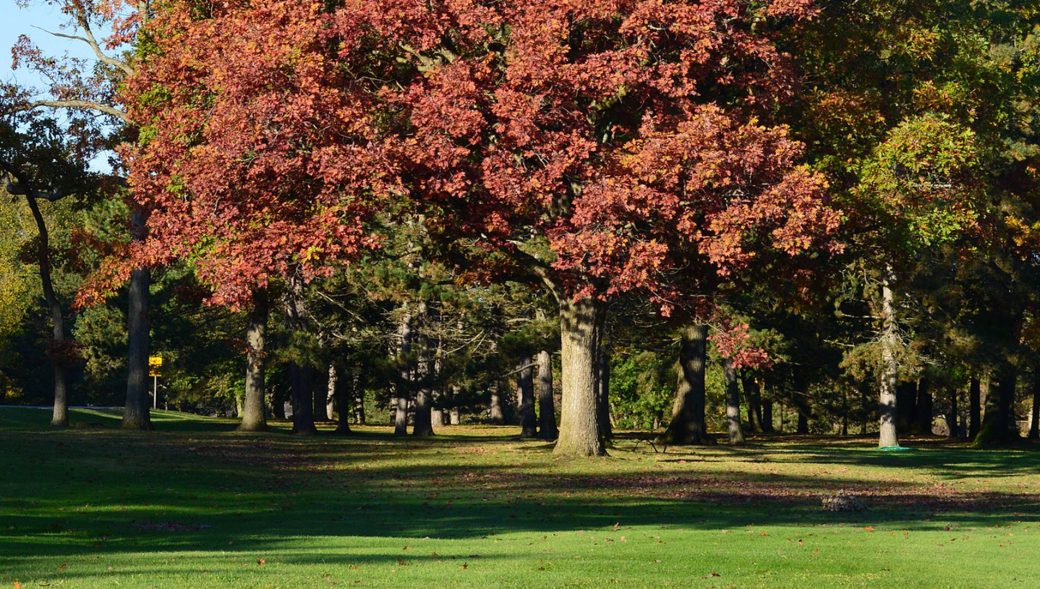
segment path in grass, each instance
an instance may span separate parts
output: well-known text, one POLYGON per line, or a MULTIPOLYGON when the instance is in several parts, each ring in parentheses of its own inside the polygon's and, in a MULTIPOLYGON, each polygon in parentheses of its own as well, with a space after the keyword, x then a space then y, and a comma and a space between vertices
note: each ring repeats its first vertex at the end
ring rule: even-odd
POLYGON ((296 587, 374 586, 587 587, 865 587, 887 582, 902 587, 988 587, 1035 586, 1040 574, 1040 452, 1030 450, 980 451, 931 443, 904 455, 879 455, 866 442, 771 440, 736 449, 720 447, 659 453, 635 440, 621 439, 608 459, 558 462, 544 443, 517 441, 512 428, 443 428, 436 440, 396 440, 383 428, 366 428, 348 439, 325 434, 303 439, 281 432, 259 435, 233 433, 233 422, 157 412, 158 432, 140 433, 117 431, 117 417, 101 412, 74 412, 82 426, 62 433, 45 429, 46 413, 11 409, 0 411, 0 451, 5 467, 0 487, 0 586, 101 587, 296 587), (859 513, 827 513, 820 508, 820 497, 844 489, 863 496, 870 510, 859 513))

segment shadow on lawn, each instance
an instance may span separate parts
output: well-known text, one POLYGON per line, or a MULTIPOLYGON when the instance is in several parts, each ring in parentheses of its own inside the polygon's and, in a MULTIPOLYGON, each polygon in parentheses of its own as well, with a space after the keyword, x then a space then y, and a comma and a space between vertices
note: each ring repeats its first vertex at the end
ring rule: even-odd
MULTIPOLYGON (((768 525, 890 525, 909 530, 940 530, 948 526, 991 526, 1013 521, 1040 522, 1040 496, 1033 493, 959 490, 952 485, 879 479, 875 472, 842 467, 919 468, 942 479, 1009 476, 1040 472, 1040 453, 1023 451, 980 451, 963 448, 928 449, 901 455, 880 455, 863 448, 828 448, 821 445, 781 442, 738 448, 672 449, 666 454, 629 460, 622 445, 614 462, 556 463, 548 459, 548 445, 494 436, 439 436, 431 440, 397 439, 370 430, 345 439, 327 434, 311 437, 212 433, 227 424, 217 421, 209 430, 146 434, 105 430, 54 432, 0 431, 0 453, 8 457, 8 470, 21 476, 0 481, 0 564, 29 567, 33 557, 157 551, 257 551, 289 546, 286 539, 319 536, 383 538, 473 538, 511 532, 545 533, 610 527, 616 524, 676 529, 720 529, 768 525), (843 490, 862 496, 870 509, 860 513, 827 513, 820 509, 821 496, 843 490), (799 462, 834 467, 824 474, 786 474, 779 470, 799 462), (748 463, 761 471, 741 471, 726 463, 748 463), (688 470, 680 462, 698 463, 688 470)), ((371 554, 372 561, 387 562, 400 554, 371 554)))

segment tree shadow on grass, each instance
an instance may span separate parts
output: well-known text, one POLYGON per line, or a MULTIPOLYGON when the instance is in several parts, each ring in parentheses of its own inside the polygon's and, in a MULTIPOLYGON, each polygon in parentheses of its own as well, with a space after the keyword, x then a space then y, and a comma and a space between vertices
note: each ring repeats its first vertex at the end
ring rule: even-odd
MULTIPOLYGON (((1037 473, 1040 459, 1035 453, 941 448, 894 456, 879 456, 857 448, 828 448, 814 444, 756 445, 742 448, 716 447, 660 456, 637 455, 587 462, 552 461, 545 443, 468 437, 400 440, 373 431, 346 438, 324 435, 309 437, 213 433, 212 429, 148 435, 113 432, 0 432, 0 450, 8 459, 8 471, 19 475, 0 481, 0 566, 27 567, 33 558, 131 552, 259 551, 285 547, 299 537, 467 539, 514 532, 544 533, 609 528, 614 525, 713 530, 751 526, 888 525, 910 530, 940 530, 948 526, 994 526, 1013 521, 1040 522, 1040 497, 1036 493, 965 489, 909 477, 880 480, 872 469, 916 469, 941 478, 1000 477, 1037 473), (843 490, 862 496, 868 511, 834 514, 820 509, 821 497, 843 490), (807 473, 781 472, 784 468, 806 463, 826 468, 849 467, 849 472, 807 473), (740 466, 776 468, 769 471, 740 470, 740 466)), ((389 553, 371 555, 376 562, 400 556, 389 553)))

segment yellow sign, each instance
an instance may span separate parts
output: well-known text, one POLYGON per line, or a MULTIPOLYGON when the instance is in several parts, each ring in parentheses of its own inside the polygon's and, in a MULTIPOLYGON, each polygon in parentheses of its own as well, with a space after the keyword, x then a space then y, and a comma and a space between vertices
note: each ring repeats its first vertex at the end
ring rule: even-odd
POLYGON ((149 356, 149 377, 156 377, 160 376, 160 369, 163 365, 163 358, 160 356, 149 356))

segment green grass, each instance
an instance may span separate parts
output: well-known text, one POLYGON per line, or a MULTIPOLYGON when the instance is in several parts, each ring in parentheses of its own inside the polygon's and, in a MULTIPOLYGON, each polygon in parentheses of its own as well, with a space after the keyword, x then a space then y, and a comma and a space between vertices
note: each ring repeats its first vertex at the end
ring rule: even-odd
POLYGON ((514 428, 443 428, 435 440, 396 440, 384 428, 368 427, 346 439, 325 432, 312 438, 293 437, 283 429, 259 436, 232 432, 234 421, 156 412, 157 432, 120 432, 117 414, 76 411, 72 417, 78 426, 66 431, 49 431, 46 411, 0 408, 0 454, 4 466, 0 489, 0 586, 44 587, 444 587, 877 587, 1036 587, 1040 573, 1040 452, 1029 449, 989 451, 917 441, 915 453, 881 454, 866 440, 854 441, 782 438, 756 441, 745 448, 670 449, 664 454, 633 438, 619 439, 609 459, 558 461, 545 443, 517 441, 514 428), (864 513, 823 512, 819 497, 844 488, 861 495, 869 507, 864 513))

